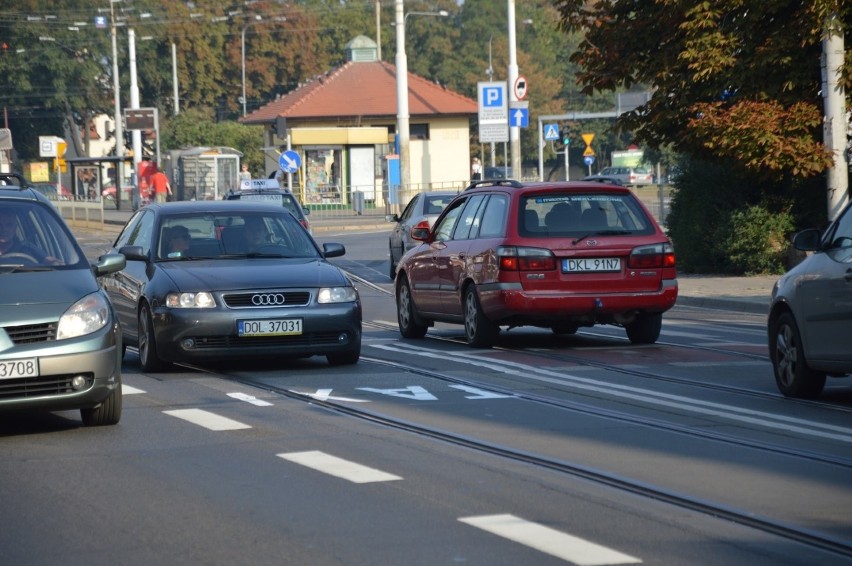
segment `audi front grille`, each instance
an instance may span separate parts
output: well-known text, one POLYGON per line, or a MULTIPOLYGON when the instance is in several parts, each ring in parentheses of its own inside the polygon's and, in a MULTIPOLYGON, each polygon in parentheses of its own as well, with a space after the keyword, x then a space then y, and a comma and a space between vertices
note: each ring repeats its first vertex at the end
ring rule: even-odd
POLYGON ((229 294, 223 295, 224 303, 231 308, 275 308, 293 306, 304 306, 310 304, 311 293, 307 291, 287 291, 285 292, 265 292, 251 293, 229 294))

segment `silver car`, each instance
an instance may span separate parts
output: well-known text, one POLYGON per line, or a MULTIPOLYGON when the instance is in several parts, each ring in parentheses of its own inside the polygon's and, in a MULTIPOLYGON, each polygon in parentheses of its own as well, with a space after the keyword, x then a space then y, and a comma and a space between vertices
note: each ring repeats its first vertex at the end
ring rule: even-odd
POLYGON ((786 397, 815 398, 823 391, 827 376, 839 377, 852 373, 852 263, 852 205, 848 205, 823 234, 812 228, 794 235, 793 244, 796 249, 812 253, 802 262, 779 279, 773 289, 768 325, 769 351, 777 386, 786 397))
POLYGON ((110 425, 118 423, 122 414, 121 367, 122 343, 118 329, 119 324, 107 295, 100 289, 96 278, 124 268, 127 260, 121 254, 108 254, 92 265, 49 200, 20 177, 10 174, 0 174, 0 412, 24 410, 79 410, 85 425, 110 425))
POLYGON ((653 184, 653 176, 645 167, 634 167, 612 166, 600 170, 597 174, 584 177, 583 180, 588 181, 595 181, 601 179, 614 179, 624 186, 639 186, 653 184))
POLYGON ((396 272, 396 268, 400 260, 405 253, 419 243, 411 238, 410 232, 413 227, 423 220, 428 220, 430 227, 449 202, 458 194, 453 191, 435 191, 433 192, 423 192, 416 194, 399 215, 395 214, 386 216, 387 221, 396 223, 389 237, 389 277, 394 280, 396 272))

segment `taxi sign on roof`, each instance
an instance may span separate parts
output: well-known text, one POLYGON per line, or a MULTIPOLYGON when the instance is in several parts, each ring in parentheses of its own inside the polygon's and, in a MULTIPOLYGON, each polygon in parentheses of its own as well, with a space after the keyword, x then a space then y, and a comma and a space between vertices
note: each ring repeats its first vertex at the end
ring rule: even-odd
POLYGON ((240 182, 240 190, 263 189, 281 189, 277 179, 251 179, 249 180, 244 180, 240 182))

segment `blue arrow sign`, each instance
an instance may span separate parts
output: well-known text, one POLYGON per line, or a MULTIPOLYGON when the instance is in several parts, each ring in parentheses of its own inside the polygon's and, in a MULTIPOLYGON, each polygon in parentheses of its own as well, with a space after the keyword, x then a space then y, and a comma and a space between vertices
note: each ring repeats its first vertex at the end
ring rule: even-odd
POLYGON ((555 141, 560 139, 559 125, 555 124, 546 124, 544 128, 544 139, 550 141, 555 141))
POLYGON ((291 150, 287 150, 280 155, 279 160, 279 165, 282 171, 286 173, 294 173, 298 171, 301 165, 301 159, 298 153, 291 150))
POLYGON ((519 108, 511 110, 512 126, 524 128, 528 127, 529 123, 529 110, 524 108, 519 108))
POLYGON ((587 166, 591 166, 595 161, 595 157, 593 156, 585 156, 584 158, 584 162, 587 166))

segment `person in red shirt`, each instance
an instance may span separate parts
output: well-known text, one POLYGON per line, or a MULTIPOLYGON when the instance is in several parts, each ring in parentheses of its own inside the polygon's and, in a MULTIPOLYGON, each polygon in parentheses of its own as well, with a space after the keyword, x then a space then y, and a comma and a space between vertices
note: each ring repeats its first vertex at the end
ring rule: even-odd
POLYGON ((159 170, 151 176, 151 185, 154 190, 157 202, 163 203, 168 200, 168 196, 172 196, 172 190, 167 176, 161 171, 159 170))

